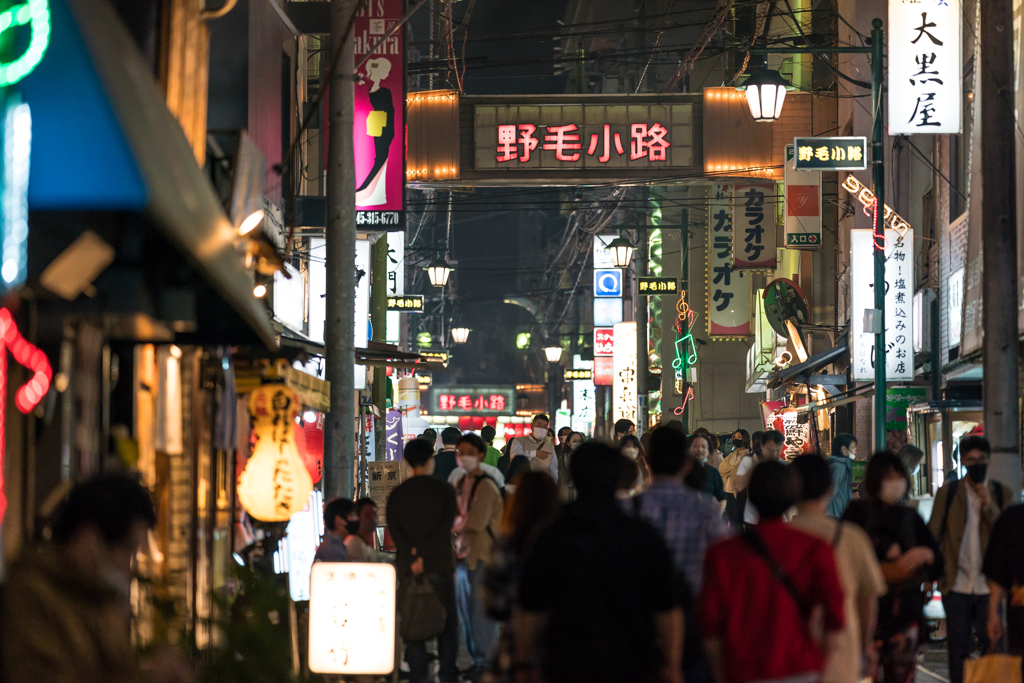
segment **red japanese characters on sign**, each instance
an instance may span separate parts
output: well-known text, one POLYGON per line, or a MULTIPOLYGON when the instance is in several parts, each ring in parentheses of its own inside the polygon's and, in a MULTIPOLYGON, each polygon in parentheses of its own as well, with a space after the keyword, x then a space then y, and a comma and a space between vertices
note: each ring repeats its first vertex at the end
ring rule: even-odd
MULTIPOLYGON (((531 159, 531 153, 538 147, 537 126, 530 124, 498 125, 498 140, 496 160, 502 163, 514 160, 525 163, 531 159)), ((647 159, 651 161, 667 161, 667 149, 672 145, 666 138, 668 131, 661 123, 632 123, 630 127, 630 160, 647 159)), ((557 161, 574 162, 580 160, 582 151, 581 136, 577 124, 568 124, 559 126, 545 126, 546 132, 543 136, 542 151, 553 151, 557 161)), ((603 135, 592 133, 585 153, 590 156, 600 153, 598 161, 606 164, 611 158, 611 148, 613 144, 617 155, 622 156, 626 153, 620 133, 611 134, 611 124, 603 124, 603 135)))
POLYGON ((613 328, 594 328, 594 353, 595 357, 612 357, 614 350, 614 333, 613 328))
POLYGON ((448 413, 477 414, 511 414, 514 409, 513 393, 511 389, 482 388, 433 387, 432 392, 431 408, 433 412, 448 413))

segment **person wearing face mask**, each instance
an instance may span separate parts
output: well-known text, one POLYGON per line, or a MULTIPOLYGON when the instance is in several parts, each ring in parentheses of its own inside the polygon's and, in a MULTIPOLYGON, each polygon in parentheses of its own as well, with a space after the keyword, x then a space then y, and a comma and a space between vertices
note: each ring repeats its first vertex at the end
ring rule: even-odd
POLYGON ((966 468, 967 476, 962 480, 946 482, 937 492, 928 526, 937 539, 945 560, 945 576, 939 584, 947 623, 950 683, 963 683, 964 663, 973 648, 973 637, 977 636, 983 653, 987 651, 989 643, 986 626, 988 618, 989 586, 982 569, 982 562, 996 521, 1004 508, 1012 502, 1012 491, 1006 486, 989 478, 987 468, 991 447, 984 437, 973 435, 963 438, 960 443, 961 464, 966 468))
POLYGON ((584 434, 577 432, 571 432, 566 438, 563 445, 558 454, 558 468, 559 472, 558 485, 559 499, 563 502, 570 502, 576 499, 575 487, 572 481, 570 471, 571 454, 585 441, 584 434))
POLYGON ((389 562, 393 559, 392 555, 376 550, 376 533, 379 522, 377 505, 373 499, 367 497, 357 500, 355 506, 358 523, 348 525, 349 534, 345 540, 345 547, 350 561, 357 562, 389 562))
MULTIPOLYGON (((404 460, 412 469, 412 476, 392 491, 387 502, 387 525, 396 547, 396 570, 399 581, 408 580, 412 575, 424 574, 437 588, 445 607, 446 616, 444 629, 437 639, 440 681, 447 683, 457 681, 459 674, 456 663, 459 647, 458 624, 454 581, 455 563, 451 533, 458 511, 456 495, 452 486, 431 476, 434 470, 434 445, 420 438, 409 442, 404 448, 404 460)), ((425 683, 429 680, 428 669, 429 661, 425 642, 407 642, 405 655, 410 671, 410 683, 425 683)))
POLYGON ((683 483, 715 500, 723 513, 726 508, 727 499, 722 480, 718 470, 708 464, 711 447, 708 434, 695 434, 690 439, 689 454, 694 463, 692 469, 686 477, 683 483))
POLYGON ((651 476, 646 459, 646 454, 639 439, 634 435, 628 434, 620 440, 620 451, 625 457, 634 462, 637 466, 639 474, 630 490, 632 495, 634 495, 644 490, 644 489, 650 481, 651 476))
POLYGON ((888 592, 879 601, 878 618, 875 634, 875 646, 878 653, 878 668, 887 683, 894 681, 900 683, 913 681, 916 671, 916 656, 923 608, 927 598, 921 586, 942 578, 944 567, 942 554, 933 535, 916 510, 903 504, 909 487, 909 476, 899 457, 887 451, 874 455, 868 462, 865 474, 865 497, 851 502, 842 520, 856 523, 867 532, 887 583, 888 592))
POLYGON ((330 501, 324 506, 324 521, 325 531, 322 541, 315 554, 314 562, 345 562, 351 560, 344 540, 351 534, 358 533, 360 526, 360 519, 354 502, 347 499, 338 498, 330 501))
POLYGON ((499 533, 504 506, 500 485, 480 467, 487 448, 479 436, 470 433, 461 437, 457 444, 459 464, 467 472, 455 488, 459 506, 459 514, 454 525, 456 554, 459 563, 458 572, 465 582, 461 590, 457 584, 457 603, 468 650, 474 661, 474 671, 469 677, 475 681, 488 670, 498 633, 497 623, 488 616, 480 598, 483 577, 491 554, 493 543, 499 533))
POLYGON ((852 463, 857 453, 857 440, 852 434, 840 433, 832 441, 832 455, 826 459, 832 478, 834 492, 827 511, 828 516, 838 519, 842 518, 844 512, 852 499, 853 492, 852 485, 852 463))
MULTIPOLYGON (((743 508, 743 524, 748 527, 757 524, 759 517, 756 507, 748 501, 746 489, 749 483, 754 467, 763 462, 776 462, 780 460, 785 439, 783 434, 776 430, 769 430, 760 435, 760 452, 755 451, 747 455, 741 462, 733 479, 733 485, 737 492, 738 505, 743 508)), ((788 461, 782 460, 785 465, 788 461)))
POLYGON ((510 460, 518 455, 524 455, 531 459, 531 468, 535 471, 547 471, 557 483, 558 477, 558 462, 556 456, 555 441, 549 430, 550 420, 546 414, 538 414, 533 417, 531 424, 531 434, 513 439, 511 450, 509 454, 510 460))
POLYGON ((743 459, 750 454, 750 446, 751 440, 750 435, 746 430, 738 429, 732 435, 731 442, 734 450, 725 456, 718 468, 726 495, 726 516, 731 525, 737 528, 742 525, 742 517, 743 511, 736 498, 736 491, 733 481, 739 466, 743 459))
POLYGON ((124 473, 108 473, 77 483, 63 503, 52 526, 52 541, 24 551, 8 571, 0 602, 0 679, 8 683, 35 683, 39 681, 73 681, 77 683, 101 683, 123 681, 142 683, 186 683, 191 677, 184 659, 174 650, 165 650, 152 658, 148 671, 141 671, 131 639, 131 586, 134 575, 133 560, 157 520, 152 499, 137 477, 124 473))

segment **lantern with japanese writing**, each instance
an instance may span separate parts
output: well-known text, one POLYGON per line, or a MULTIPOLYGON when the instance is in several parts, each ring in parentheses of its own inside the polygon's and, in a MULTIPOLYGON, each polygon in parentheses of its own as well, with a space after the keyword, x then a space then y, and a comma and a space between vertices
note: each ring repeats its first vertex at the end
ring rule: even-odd
POLYGON ((262 386, 251 393, 249 404, 250 412, 254 419, 254 432, 257 440, 250 458, 238 482, 238 496, 243 507, 254 518, 266 522, 286 521, 306 505, 313 484, 309 473, 299 454, 295 436, 296 419, 301 409, 296 393, 288 387, 279 384, 262 386))

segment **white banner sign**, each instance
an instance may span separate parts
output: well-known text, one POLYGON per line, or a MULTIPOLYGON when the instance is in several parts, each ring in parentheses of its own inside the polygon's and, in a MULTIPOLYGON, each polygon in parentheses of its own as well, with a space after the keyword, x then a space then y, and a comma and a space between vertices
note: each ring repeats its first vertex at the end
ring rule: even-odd
MULTIPOLYGON (((388 247, 387 262, 387 278, 386 291, 389 296, 404 295, 404 274, 405 266, 404 262, 405 232, 387 232, 388 247)), ((387 311, 386 316, 386 342, 391 343, 399 343, 401 339, 401 311, 387 311)))
POLYGON ((771 270, 775 268, 777 255, 776 234, 777 195, 775 182, 770 181, 747 184, 738 184, 734 186, 734 228, 733 269, 752 269, 771 270))
POLYGON ((959 0, 890 0, 888 18, 888 110, 889 134, 958 134, 962 128, 961 4, 959 0))
POLYGON ((637 334, 635 322, 625 322, 614 325, 613 386, 613 420, 626 419, 635 423, 637 419, 638 398, 637 389, 637 334))
MULTIPOLYGON (((909 230, 901 237, 896 230, 885 230, 885 346, 886 377, 888 381, 912 380, 914 375, 913 346, 913 316, 912 309, 914 286, 913 230, 909 230)), ((874 295, 873 236, 871 230, 851 230, 851 346, 852 376, 854 381, 873 382, 875 362, 874 335, 865 329, 865 311, 874 310, 874 295)))
POLYGON ((572 425, 573 431, 580 431, 587 434, 595 419, 596 410, 595 385, 593 380, 573 380, 573 404, 572 425))
MULTIPOLYGON (((366 348, 368 340, 369 326, 370 271, 371 267, 371 246, 368 240, 356 240, 356 250, 355 257, 356 277, 354 323, 354 344, 356 348, 366 348)), ((355 365, 354 388, 361 391, 366 388, 366 366, 355 365)))
POLYGON ((751 276, 745 272, 734 270, 732 264, 733 222, 733 187, 729 185, 713 185, 710 203, 707 286, 708 333, 713 338, 726 339, 749 336, 750 332, 750 288, 751 276))

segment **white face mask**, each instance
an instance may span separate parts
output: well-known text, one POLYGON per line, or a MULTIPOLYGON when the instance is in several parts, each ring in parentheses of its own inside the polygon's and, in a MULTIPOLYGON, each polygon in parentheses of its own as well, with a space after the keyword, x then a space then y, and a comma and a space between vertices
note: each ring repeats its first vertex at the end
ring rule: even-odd
POLYGON ((632 460, 637 460, 639 453, 639 449, 635 448, 623 448, 622 451, 623 454, 632 460))
POLYGON ((570 445, 570 450, 573 451, 577 449, 581 444, 580 442, 571 442, 570 445))
POLYGON ((532 431, 535 440, 542 440, 547 436, 548 430, 544 428, 534 428, 532 431))
POLYGON ((511 494, 515 493, 516 485, 512 484, 505 484, 505 489, 507 493, 511 494))
POLYGON ((897 479, 889 479, 883 480, 879 493, 879 497, 884 503, 893 504, 900 502, 904 497, 907 491, 907 481, 901 477, 897 479))
POLYGON ((474 472, 478 467, 480 460, 478 457, 472 456, 461 456, 461 463, 463 468, 468 472, 474 472))

